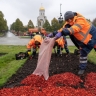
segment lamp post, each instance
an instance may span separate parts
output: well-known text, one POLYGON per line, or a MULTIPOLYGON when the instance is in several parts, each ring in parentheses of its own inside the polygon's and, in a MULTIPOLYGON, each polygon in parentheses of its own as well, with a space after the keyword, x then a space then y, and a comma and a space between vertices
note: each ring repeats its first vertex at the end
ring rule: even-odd
POLYGON ((63 19, 61 11, 61 5, 63 4, 60 4, 60 17, 58 19, 59 23, 62 23, 63 21, 63 19))

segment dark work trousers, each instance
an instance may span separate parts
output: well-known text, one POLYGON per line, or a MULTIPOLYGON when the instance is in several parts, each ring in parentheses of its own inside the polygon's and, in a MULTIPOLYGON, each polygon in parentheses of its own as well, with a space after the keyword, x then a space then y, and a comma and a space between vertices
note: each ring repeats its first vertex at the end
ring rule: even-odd
POLYGON ((95 43, 96 45, 96 40, 92 38, 88 43, 87 45, 82 45, 82 49, 80 49, 80 63, 79 68, 82 69, 86 69, 87 63, 87 57, 88 55, 94 47, 95 43))
POLYGON ((33 48, 32 57, 36 56, 36 48, 33 48))

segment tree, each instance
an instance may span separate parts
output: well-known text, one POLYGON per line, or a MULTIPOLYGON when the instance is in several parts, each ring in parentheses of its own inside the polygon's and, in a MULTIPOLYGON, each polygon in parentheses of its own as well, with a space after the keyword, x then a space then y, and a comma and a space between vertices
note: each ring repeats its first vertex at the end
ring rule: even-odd
POLYGON ((32 21, 30 19, 27 26, 28 26, 28 30, 30 28, 34 28, 34 25, 32 21))
POLYGON ((23 31, 24 29, 23 23, 18 19, 20 18, 17 18, 14 25, 15 25, 14 28, 15 26, 15 31, 23 31))
POLYGON ((59 24, 59 29, 62 28, 65 22, 65 21, 61 22, 59 24))
POLYGON ((7 21, 8 20, 4 19, 4 16, 1 10, 0 13, 0 32, 5 31, 7 31, 8 30, 7 21))
POLYGON ((4 23, 4 30, 8 31, 7 20, 5 18, 4 23))
POLYGON ((24 31, 28 31, 28 28, 26 24, 24 27, 24 31))
POLYGON ((85 19, 90 22, 92 21, 89 19, 85 19))
POLYGON ((49 22, 50 21, 46 20, 43 26, 43 27, 45 30, 50 32, 51 31, 51 27, 49 22))
POLYGON ((13 22, 10 27, 10 30, 15 30, 15 22, 13 22))
POLYGON ((3 11, 0 11, 0 15, 3 19, 4 15, 2 12, 3 11))
POLYGON ((59 29, 59 23, 57 19, 55 18, 54 17, 52 21, 51 19, 51 25, 52 31, 55 31, 59 29))
POLYGON ((93 19, 92 23, 95 27, 96 25, 96 17, 95 19, 93 19))
POLYGON ((4 31, 4 27, 5 23, 4 25, 4 20, 2 16, 0 14, 0 33, 3 29, 4 31))

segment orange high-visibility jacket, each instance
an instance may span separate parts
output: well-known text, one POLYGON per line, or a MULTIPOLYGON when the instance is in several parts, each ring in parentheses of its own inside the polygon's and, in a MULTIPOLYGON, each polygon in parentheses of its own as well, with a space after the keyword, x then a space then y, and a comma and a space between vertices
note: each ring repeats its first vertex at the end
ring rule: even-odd
MULTIPOLYGON (((85 44, 87 44, 89 41, 90 39, 91 41, 92 35, 90 34, 89 33, 91 29, 92 25, 88 20, 87 22, 86 18, 81 15, 77 13, 77 16, 74 17, 73 24, 70 28, 66 28, 69 30, 70 34, 71 36, 71 34, 74 35, 75 39, 76 37, 77 39, 85 44)), ((65 29, 65 24, 68 24, 68 22, 66 22, 63 27, 63 28, 62 28, 59 30, 57 31, 62 32, 63 29, 64 27, 65 29)), ((71 24, 70 23, 70 25, 71 25, 71 24)))
POLYGON ((38 41, 40 44, 40 46, 43 40, 42 36, 40 35, 35 35, 29 42, 27 45, 27 49, 31 49, 32 47, 35 48, 36 46, 35 45, 35 41, 38 41))
POLYGON ((63 37, 58 38, 55 42, 57 42, 60 47, 63 48, 64 48, 65 41, 64 41, 63 37))

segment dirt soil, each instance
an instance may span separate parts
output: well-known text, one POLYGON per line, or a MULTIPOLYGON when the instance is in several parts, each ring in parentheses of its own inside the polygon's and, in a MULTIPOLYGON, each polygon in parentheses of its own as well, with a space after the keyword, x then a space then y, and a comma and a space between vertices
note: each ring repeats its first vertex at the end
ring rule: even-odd
MULTIPOLYGON (((62 73, 67 72, 71 72, 75 74, 76 75, 77 75, 79 68, 78 70, 79 60, 79 55, 74 55, 76 54, 70 53, 68 56, 65 52, 62 56, 57 56, 54 54, 52 54, 51 60, 49 68, 49 75, 51 76, 53 75, 62 73)), ((20 82, 29 75, 32 74, 36 67, 38 55, 37 57, 30 60, 31 59, 27 59, 27 60, 23 66, 17 71, 17 73, 12 76, 9 80, 3 87, 4 88, 5 86, 5 88, 9 87, 22 86, 21 84, 20 86, 20 82)), ((92 64, 93 63, 88 62, 88 65, 84 75, 82 76, 80 76, 83 81, 87 73, 94 72, 96 72, 96 65, 92 64)))

